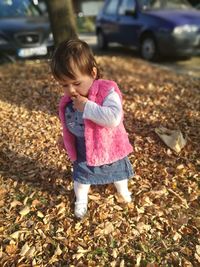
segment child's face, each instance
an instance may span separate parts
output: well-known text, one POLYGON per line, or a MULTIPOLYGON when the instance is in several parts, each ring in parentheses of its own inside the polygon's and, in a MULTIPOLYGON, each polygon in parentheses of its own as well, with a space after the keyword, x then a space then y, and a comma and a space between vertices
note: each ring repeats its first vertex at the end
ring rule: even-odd
POLYGON ((95 67, 90 75, 79 73, 81 72, 77 70, 76 72, 76 76, 77 78, 73 80, 67 77, 65 77, 61 80, 58 81, 61 86, 63 87, 65 95, 69 96, 70 97, 77 95, 77 93, 83 96, 87 97, 89 92, 89 90, 92 85, 92 84, 96 77, 96 69, 95 67))

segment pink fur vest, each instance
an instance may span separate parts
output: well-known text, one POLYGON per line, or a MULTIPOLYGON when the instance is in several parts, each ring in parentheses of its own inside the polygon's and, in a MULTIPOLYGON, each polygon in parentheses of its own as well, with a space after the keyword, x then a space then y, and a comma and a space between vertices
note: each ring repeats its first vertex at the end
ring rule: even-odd
MULTIPOLYGON (((123 124, 123 118, 118 126, 113 128, 105 127, 98 125, 90 120, 84 119, 85 127, 85 131, 86 153, 87 164, 90 166, 98 166, 112 163, 118 160, 123 158, 132 152, 133 148, 129 141, 128 136, 123 124)), ((62 124, 63 132, 63 137, 65 148, 71 160, 74 161, 77 159, 75 144, 75 139, 74 135, 69 132, 66 126, 65 117, 65 108, 70 99, 68 96, 63 96, 60 101, 59 108, 59 116, 62 124)), ((88 99, 95 102, 101 106, 103 102, 108 93, 113 86, 115 90, 119 95, 122 101, 121 93, 116 83, 113 81, 99 79, 94 81, 89 91, 88 99)))

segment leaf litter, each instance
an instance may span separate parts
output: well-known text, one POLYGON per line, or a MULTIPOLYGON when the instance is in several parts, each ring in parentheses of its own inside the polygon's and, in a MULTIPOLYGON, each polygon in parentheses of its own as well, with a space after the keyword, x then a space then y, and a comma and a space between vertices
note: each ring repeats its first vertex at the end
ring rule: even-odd
POLYGON ((71 175, 71 166, 65 152, 59 152, 56 143, 57 137, 60 133, 60 125, 58 117, 58 102, 62 93, 58 85, 51 76, 48 62, 44 60, 20 62, 0 66, 0 121, 1 125, 0 156, 0 267, 49 266, 144 266, 148 267, 163 266, 200 266, 200 239, 199 172, 200 166, 199 149, 200 138, 199 134, 200 124, 200 92, 199 80, 188 76, 182 76, 166 70, 162 70, 143 61, 126 55, 113 56, 105 55, 96 57, 102 67, 105 78, 112 79, 118 83, 124 95, 125 125, 135 151, 129 156, 135 171, 135 177, 129 181, 129 186, 134 202, 127 205, 122 201, 112 185, 92 187, 89 194, 89 207, 88 216, 79 221, 74 218, 73 211, 74 196, 71 175), (155 133, 155 129, 161 127, 183 133, 188 143, 177 153, 164 144, 155 133))

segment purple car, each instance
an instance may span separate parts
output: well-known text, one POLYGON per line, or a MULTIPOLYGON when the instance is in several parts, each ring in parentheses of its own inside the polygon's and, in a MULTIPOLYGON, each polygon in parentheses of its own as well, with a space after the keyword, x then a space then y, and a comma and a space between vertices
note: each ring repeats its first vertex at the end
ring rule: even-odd
POLYGON ((155 60, 162 56, 188 57, 200 54, 200 11, 194 8, 185 0, 106 0, 104 5, 97 17, 96 24, 96 31, 99 49, 105 49, 108 45, 108 44, 113 42, 136 47, 139 50, 142 57, 147 60, 155 60))

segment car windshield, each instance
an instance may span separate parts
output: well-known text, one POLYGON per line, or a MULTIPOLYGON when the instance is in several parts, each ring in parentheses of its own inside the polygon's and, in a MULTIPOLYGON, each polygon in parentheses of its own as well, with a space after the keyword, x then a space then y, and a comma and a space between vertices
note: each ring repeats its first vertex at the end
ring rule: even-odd
POLYGON ((140 6, 142 9, 143 10, 148 10, 165 9, 188 9, 193 7, 186 1, 188 0, 139 0, 140 6))
POLYGON ((39 16, 40 14, 39 10, 35 7, 31 0, 0 0, 0 18, 9 17, 20 17, 35 16, 39 16))

